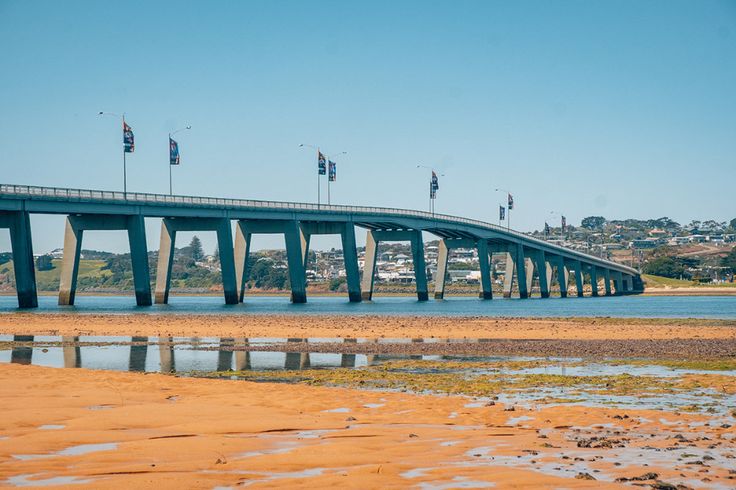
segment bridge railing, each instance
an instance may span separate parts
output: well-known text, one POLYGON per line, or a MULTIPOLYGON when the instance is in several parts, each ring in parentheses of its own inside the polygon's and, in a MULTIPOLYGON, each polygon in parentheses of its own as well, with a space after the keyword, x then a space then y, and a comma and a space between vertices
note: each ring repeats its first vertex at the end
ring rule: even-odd
POLYGON ((34 198, 49 198, 68 201, 95 201, 107 203, 118 202, 125 204, 171 205, 178 206, 202 206, 237 209, 281 209, 306 212, 326 212, 360 214, 381 214, 391 216, 419 218, 449 223, 464 224, 497 231, 539 244, 538 245, 563 251, 589 261, 614 266, 634 274, 639 273, 635 269, 582 252, 559 246, 534 237, 528 234, 483 221, 474 219, 415 210, 366 206, 334 205, 277 201, 219 198, 194 196, 95 190, 4 184, 0 184, 0 199, 8 196, 34 198))

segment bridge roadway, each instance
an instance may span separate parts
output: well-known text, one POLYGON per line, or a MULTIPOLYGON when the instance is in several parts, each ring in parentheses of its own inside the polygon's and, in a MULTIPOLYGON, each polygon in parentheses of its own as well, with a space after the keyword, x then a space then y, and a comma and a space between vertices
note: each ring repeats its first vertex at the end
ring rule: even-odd
POLYGON ((434 298, 444 298, 448 256, 453 248, 477 248, 480 264, 480 299, 492 299, 491 278, 491 259, 493 254, 506 254, 503 295, 510 298, 515 287, 520 298, 530 297, 533 280, 537 277, 541 296, 548 298, 553 281, 560 285, 561 296, 566 297, 572 272, 578 296, 583 296, 584 281, 588 278, 593 296, 642 293, 643 283, 637 270, 611 261, 543 241, 522 233, 478 220, 419 211, 389 208, 264 201, 217 198, 11 185, 0 185, 0 228, 10 229, 17 294, 20 307, 37 307, 37 296, 31 234, 30 214, 67 214, 60 284, 59 305, 74 305, 83 231, 88 230, 123 230, 128 232, 137 305, 152 305, 151 285, 144 218, 162 218, 154 298, 156 303, 168 303, 175 239, 178 231, 213 231, 217 233, 225 302, 232 305, 243 300, 252 234, 279 233, 285 237, 292 302, 306 302, 306 262, 311 235, 335 234, 341 237, 350 301, 372 300, 378 245, 382 241, 407 241, 411 243, 417 296, 420 301, 428 300, 429 294, 422 233, 427 232, 440 238, 434 298), (355 234, 356 227, 367 230, 364 273, 360 276, 355 234), (236 222, 234 238, 232 221, 236 222))

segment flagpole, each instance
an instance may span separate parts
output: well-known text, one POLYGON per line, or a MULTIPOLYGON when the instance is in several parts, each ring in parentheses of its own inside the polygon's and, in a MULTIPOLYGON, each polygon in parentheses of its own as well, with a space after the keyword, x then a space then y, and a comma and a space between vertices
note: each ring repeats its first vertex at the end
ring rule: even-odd
MULTIPOLYGON (((318 201, 317 206, 318 204, 318 210, 320 207, 320 203, 321 199, 320 192, 321 194, 320 175, 319 169, 318 167, 317 180, 317 187, 318 201)), ((320 151, 318 146, 317 150, 318 152, 318 161, 319 159, 320 151)))
MULTIPOLYGON (((124 199, 127 199, 127 164, 126 157, 125 144, 123 144, 123 160, 124 166, 123 164, 124 176, 124 199)), ((122 117, 123 129, 123 133, 125 130, 125 116, 123 113, 122 117)))
MULTIPOLYGON (((169 171, 170 195, 174 196, 173 195, 173 183, 172 174, 173 170, 172 169, 173 165, 171 163, 171 148, 172 136, 180 132, 191 129, 190 125, 185 127, 174 131, 169 133, 169 139, 168 143, 169 151, 169 171)), ((177 156, 179 155, 178 150, 178 142, 177 145, 177 156)), ((177 157, 177 163, 179 160, 177 157)))
MULTIPOLYGON (((172 167, 170 159, 169 162, 169 176, 170 192, 170 196, 173 196, 173 192, 172 171, 172 167)), ((169 140, 169 154, 171 151, 171 133, 168 134, 169 140)))

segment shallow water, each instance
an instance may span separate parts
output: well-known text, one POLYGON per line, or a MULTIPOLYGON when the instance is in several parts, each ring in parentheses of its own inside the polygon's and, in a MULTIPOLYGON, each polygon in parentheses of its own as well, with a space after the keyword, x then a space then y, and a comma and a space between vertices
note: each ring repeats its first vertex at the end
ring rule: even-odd
MULTIPOLYGON (((716 374, 736 377, 736 370, 710 371, 695 369, 677 369, 655 364, 616 364, 572 358, 510 357, 468 357, 453 355, 387 355, 308 352, 244 351, 247 346, 271 346, 277 349, 279 344, 299 342, 306 346, 328 342, 364 343, 367 339, 310 338, 306 339, 267 338, 248 339, 218 338, 172 338, 112 336, 83 336, 77 337, 0 335, 0 342, 15 342, 0 350, 0 363, 32 364, 41 366, 143 372, 180 373, 197 376, 210 376, 212 372, 232 372, 236 380, 238 372, 255 372, 255 376, 247 376, 250 381, 269 381, 298 382, 301 378, 297 371, 312 369, 373 369, 377 366, 392 371, 418 375, 443 373, 455 375, 460 379, 470 376, 499 376, 503 379, 540 374, 582 377, 572 386, 539 386, 532 389, 513 389, 497 395, 498 402, 525 407, 560 404, 574 404, 668 410, 694 409, 724 415, 730 407, 736 406, 736 396, 719 393, 707 388, 675 393, 647 393, 645 388, 635 395, 611 394, 597 386, 586 384, 585 377, 615 376, 623 374, 669 380, 689 374, 716 374), (535 361, 536 366, 507 367, 508 361, 535 361), (264 374, 283 370, 284 376, 272 377, 264 374), (397 365, 385 364, 396 360, 412 362, 397 365), (421 361, 433 361, 425 365, 421 361)), ((483 407, 488 400, 467 403, 466 408, 483 407)), ((112 406, 93 406, 91 410, 107 409, 112 406)), ((403 339, 404 342, 422 341, 426 339, 403 339)), ((335 407, 332 411, 341 412, 345 408, 335 407)), ((511 418, 514 423, 525 420, 511 418)), ((426 341, 441 342, 438 338, 426 341)), ((392 339, 381 339, 384 344, 392 339)), ((382 375, 376 370, 376 378, 382 375)))
MULTIPOLYGON (((133 296, 77 296, 75 306, 58 306, 56 296, 39 296, 39 308, 25 311, 43 313, 129 313, 152 314, 277 314, 374 315, 465 316, 506 317, 588 317, 695 318, 736 319, 736 296, 639 296, 531 299, 524 300, 496 298, 488 302, 471 297, 453 297, 440 301, 432 300, 421 303, 412 297, 385 297, 377 296, 373 302, 351 303, 341 296, 321 297, 310 297, 307 304, 291 304, 287 297, 246 296, 245 303, 237 305, 225 305, 222 296, 171 296, 169 305, 156 305, 148 307, 136 307, 133 296)), ((0 295, 0 312, 18 311, 16 297, 0 295)))

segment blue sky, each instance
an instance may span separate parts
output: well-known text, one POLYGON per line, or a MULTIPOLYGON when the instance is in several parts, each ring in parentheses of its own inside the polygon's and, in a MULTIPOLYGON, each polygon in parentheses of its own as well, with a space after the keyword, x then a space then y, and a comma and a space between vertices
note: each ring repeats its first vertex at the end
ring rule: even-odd
MULTIPOLYGON (((668 216, 682 223, 695 219, 729 220, 736 217, 736 2, 730 1, 350 2, 256 1, 246 2, 49 2, 0 0, 0 165, 3 183, 108 189, 122 189, 121 135, 118 120, 97 117, 99 111, 124 112, 136 135, 136 152, 128 158, 129 191, 168 192, 167 133, 190 123, 194 129, 178 135, 183 164, 173 172, 176 193, 310 202, 316 200, 316 166, 312 150, 299 149, 299 143, 315 144, 333 152, 348 151, 338 162, 338 181, 332 189, 333 202, 426 209, 428 174, 417 163, 443 170, 436 211, 496 221, 499 187, 512 190, 517 201, 511 226, 523 230, 539 229, 559 211, 573 224, 588 215, 646 218, 668 216)), ((38 252, 62 245, 63 219, 34 217, 34 246, 38 252)), ((84 247, 125 251, 128 243, 122 233, 89 233, 84 247)), ((149 243, 158 245, 158 224, 149 222, 149 243)), ((265 238, 255 246, 279 246, 283 241, 265 238)), ((0 234, 0 250, 9 248, 7 231, 0 234)), ((319 238, 314 245, 336 245, 328 238, 319 238)), ((207 248, 214 246, 214 238, 202 233, 207 248)))

